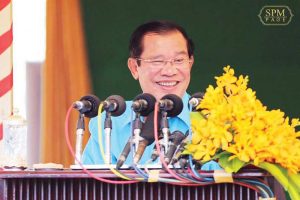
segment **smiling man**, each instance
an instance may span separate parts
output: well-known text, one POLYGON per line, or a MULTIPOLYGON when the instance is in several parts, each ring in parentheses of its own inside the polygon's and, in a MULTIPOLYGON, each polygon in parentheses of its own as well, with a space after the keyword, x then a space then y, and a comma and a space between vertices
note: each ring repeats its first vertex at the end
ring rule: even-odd
POLYGON ((183 98, 190 81, 190 73, 194 61, 193 52, 193 44, 182 27, 170 22, 164 22, 156 21, 139 26, 132 35, 130 43, 130 57, 128 60, 128 66, 134 78, 138 80, 143 91, 154 95, 158 99, 167 94, 175 94, 183 98))
MULTIPOLYGON (((138 80, 141 88, 144 93, 150 93, 159 101, 165 94, 175 94, 181 97, 184 105, 182 111, 178 116, 169 118, 169 128, 171 134, 176 131, 186 133, 189 129, 190 124, 188 104, 189 96, 186 91, 190 82, 190 75, 192 66, 194 62, 194 48, 192 40, 188 37, 184 29, 178 25, 168 21, 153 21, 144 24, 138 27, 131 36, 129 48, 130 52, 130 56, 127 63, 130 71, 134 79, 138 80)), ((113 126, 111 134, 111 162, 115 164, 130 136, 132 135, 131 124, 132 114, 131 109, 132 101, 126 101, 126 110, 124 114, 118 117, 112 117, 112 122, 113 126)), ((86 146, 83 156, 83 164, 100 164, 104 162, 99 150, 98 135, 97 116, 90 121, 89 128, 91 136, 86 146)), ((147 147, 139 163, 144 163, 149 160, 153 151, 154 143, 147 147)), ((129 155, 125 163, 132 164, 132 155, 129 155)), ((101 141, 105 141, 104 137, 101 141)))

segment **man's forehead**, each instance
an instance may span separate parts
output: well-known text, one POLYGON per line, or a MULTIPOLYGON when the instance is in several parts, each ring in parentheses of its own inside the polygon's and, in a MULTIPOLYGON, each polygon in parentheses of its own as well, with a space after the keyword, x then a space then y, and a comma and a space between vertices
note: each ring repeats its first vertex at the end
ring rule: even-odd
MULTIPOLYGON (((149 45, 153 47, 154 44, 158 44, 163 41, 167 41, 163 39, 166 39, 172 42, 178 41, 178 37, 180 38, 179 41, 181 38, 183 43, 184 42, 186 46, 186 49, 183 50, 181 49, 177 51, 174 48, 174 54, 178 55, 183 54, 187 54, 187 42, 182 33, 176 30, 172 31, 170 31, 159 33, 154 32, 150 32, 144 35, 142 42, 142 48, 144 53, 145 47, 145 41, 147 41, 146 44, 147 47, 149 47, 149 45), (174 38, 177 37, 176 39, 174 38), (171 37, 173 38, 170 38, 171 37)), ((179 42, 179 43, 183 44, 180 42, 179 42)))

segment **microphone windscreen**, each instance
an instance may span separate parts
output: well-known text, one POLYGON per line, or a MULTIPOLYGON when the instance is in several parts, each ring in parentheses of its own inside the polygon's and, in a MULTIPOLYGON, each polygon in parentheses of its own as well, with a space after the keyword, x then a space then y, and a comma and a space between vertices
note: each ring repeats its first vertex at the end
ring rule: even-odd
POLYGON ((91 109, 85 112, 84 113, 86 117, 91 118, 96 117, 98 114, 98 110, 100 102, 100 100, 97 96, 90 94, 82 97, 81 97, 80 101, 86 101, 90 102, 92 106, 91 109))
POLYGON ((186 134, 182 133, 183 132, 176 130, 178 131, 174 131, 172 135, 171 135, 169 139, 171 140, 172 139, 174 144, 177 146, 178 145, 182 142, 182 140, 186 138, 188 134, 188 130, 186 134))
POLYGON ((167 99, 172 101, 173 103, 173 107, 172 109, 167 111, 167 115, 168 117, 172 117, 176 116, 180 114, 183 108, 183 104, 182 99, 178 96, 174 94, 170 94, 163 96, 161 100, 163 100, 167 99))
POLYGON ((133 101, 141 100, 145 100, 147 103, 148 104, 146 108, 141 110, 140 114, 142 115, 140 116, 148 116, 154 109, 155 104, 156 100, 154 96, 148 93, 144 93, 142 94, 141 94, 135 97, 133 101))
POLYGON ((205 94, 202 92, 198 92, 194 94, 193 94, 190 98, 189 100, 193 98, 196 98, 203 99, 203 98, 205 94))
POLYGON ((205 93, 201 92, 198 92, 194 94, 189 98, 188 108, 190 109, 191 103, 192 105, 192 107, 193 111, 197 109, 196 108, 200 103, 201 101, 204 97, 205 93), (196 102, 194 104, 191 102, 196 99, 196 102))
POLYGON ((112 116, 119 116, 123 114, 125 112, 126 108, 126 104, 124 98, 118 95, 112 95, 110 96, 106 99, 106 100, 112 103, 115 103, 116 105, 116 109, 113 111, 111 113, 112 116))

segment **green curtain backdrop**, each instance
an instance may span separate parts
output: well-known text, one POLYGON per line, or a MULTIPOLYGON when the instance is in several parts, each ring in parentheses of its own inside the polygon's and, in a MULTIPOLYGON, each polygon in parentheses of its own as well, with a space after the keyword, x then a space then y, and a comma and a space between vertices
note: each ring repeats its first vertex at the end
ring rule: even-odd
POLYGON ((299 82, 300 70, 300 1, 223 1, 184 1, 180 0, 166 1, 159 0, 143 1, 138 0, 126 1, 111 1, 81 0, 82 4, 89 58, 89 65, 91 70, 94 93, 102 99, 114 94, 119 94, 127 99, 131 99, 141 92, 138 83, 131 76, 127 68, 128 44, 130 35, 137 25, 150 20, 163 19, 175 21, 184 27, 193 39, 196 47, 195 62, 192 72, 192 80, 189 89, 189 93, 204 91, 207 86, 215 83, 214 76, 221 75, 223 66, 230 65, 235 69, 237 74, 250 75, 250 87, 256 91, 259 99, 270 109, 279 108, 292 117, 300 117, 300 86, 299 82), (286 26, 264 26, 257 16, 264 5, 284 5, 289 6, 294 15, 290 24, 286 26))

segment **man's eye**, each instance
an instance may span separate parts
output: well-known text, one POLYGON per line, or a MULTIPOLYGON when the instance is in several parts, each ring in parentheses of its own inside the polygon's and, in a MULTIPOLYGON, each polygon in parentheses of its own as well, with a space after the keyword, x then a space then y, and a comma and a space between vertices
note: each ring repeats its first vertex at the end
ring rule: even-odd
POLYGON ((150 62, 152 63, 150 64, 157 65, 163 65, 164 63, 164 61, 162 60, 155 60, 150 62))
POLYGON ((183 58, 177 58, 179 59, 174 59, 174 63, 177 64, 181 64, 186 60, 183 58))

